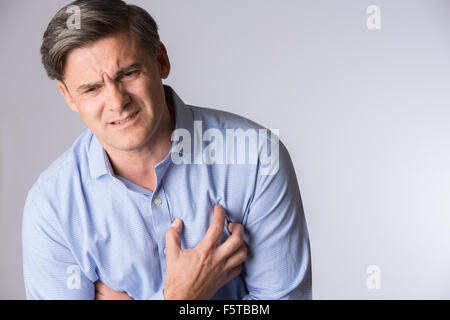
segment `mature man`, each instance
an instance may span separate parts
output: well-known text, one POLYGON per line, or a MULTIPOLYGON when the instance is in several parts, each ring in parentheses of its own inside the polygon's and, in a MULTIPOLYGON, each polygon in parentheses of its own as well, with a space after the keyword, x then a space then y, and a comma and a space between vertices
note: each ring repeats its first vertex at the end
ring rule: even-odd
POLYGON ((41 50, 43 64, 49 77, 55 80, 69 107, 80 115, 88 128, 62 156, 43 172, 28 194, 23 217, 23 252, 24 274, 27 298, 35 299, 311 299, 311 269, 308 233, 295 174, 288 152, 275 135, 265 133, 265 128, 239 116, 220 111, 185 105, 172 88, 161 83, 169 75, 170 65, 165 46, 160 42, 156 23, 145 10, 118 0, 79 0, 60 10, 51 21, 44 35, 41 50), (256 150, 248 147, 254 139, 249 135, 245 150, 248 161, 235 163, 234 143, 228 137, 230 131, 257 132, 258 144, 256 150), (277 159, 266 168, 268 145, 272 154, 277 154, 277 159), (204 152, 214 143, 214 152, 204 152), (217 157, 226 153, 227 157, 219 161, 217 157))

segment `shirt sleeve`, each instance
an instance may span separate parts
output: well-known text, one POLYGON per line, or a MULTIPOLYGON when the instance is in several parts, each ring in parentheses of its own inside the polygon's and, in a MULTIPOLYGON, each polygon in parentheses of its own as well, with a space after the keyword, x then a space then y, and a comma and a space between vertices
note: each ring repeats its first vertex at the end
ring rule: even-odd
POLYGON ((163 294, 163 288, 160 289, 154 294, 148 299, 150 300, 165 300, 165 298, 163 294))
POLYGON ((270 300, 285 299, 312 299, 311 266, 311 258, 308 232, 299 189, 294 168, 288 152, 282 142, 277 140, 275 146, 279 145, 279 155, 278 163, 273 163, 275 170, 266 175, 258 167, 258 175, 253 198, 249 206, 248 212, 244 219, 245 239, 249 248, 248 257, 244 265, 243 275, 248 291, 244 299, 270 300))
POLYGON ((50 207, 45 204, 45 200, 41 200, 33 199, 29 194, 26 201, 23 215, 22 228, 23 268, 25 286, 27 299, 72 300, 86 299, 91 300, 95 298, 95 289, 92 281, 87 278, 81 270, 79 265, 74 258, 65 240, 61 229, 56 220, 51 218, 50 207))

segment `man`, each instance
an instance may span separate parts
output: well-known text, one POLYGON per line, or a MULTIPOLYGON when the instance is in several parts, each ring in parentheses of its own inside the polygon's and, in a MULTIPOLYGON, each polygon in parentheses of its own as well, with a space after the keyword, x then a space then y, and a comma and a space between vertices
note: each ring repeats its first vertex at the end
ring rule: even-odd
POLYGON ((169 76, 170 65, 165 46, 160 42, 155 21, 145 10, 118 0, 79 0, 60 10, 51 21, 44 35, 41 51, 43 64, 49 77, 55 80, 69 107, 80 115, 88 128, 63 155, 42 173, 28 194, 23 217, 23 254, 25 287, 29 299, 311 299, 311 266, 308 234, 295 173, 287 151, 274 135, 265 135, 264 128, 244 118, 225 112, 185 105, 173 90, 161 82, 169 76), (238 128, 242 132, 258 132, 259 143, 256 150, 244 149, 248 159, 258 160, 235 163, 234 143, 220 136, 238 128), (280 154, 268 170, 264 166, 269 144, 272 154, 280 154), (208 154, 204 149, 214 143, 217 148, 208 154), (220 162, 217 156, 227 153, 227 160, 220 162), (71 24, 74 15, 80 21, 71 24))

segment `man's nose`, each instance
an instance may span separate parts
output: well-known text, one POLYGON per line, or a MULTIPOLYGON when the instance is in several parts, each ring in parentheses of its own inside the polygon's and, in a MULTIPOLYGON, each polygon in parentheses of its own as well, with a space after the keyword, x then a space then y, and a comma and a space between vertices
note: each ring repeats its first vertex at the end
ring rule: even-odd
POLYGON ((109 81, 106 85, 107 88, 106 103, 107 106, 110 111, 119 111, 123 109, 131 100, 130 96, 128 94, 124 89, 122 84, 119 82, 113 81, 109 81))

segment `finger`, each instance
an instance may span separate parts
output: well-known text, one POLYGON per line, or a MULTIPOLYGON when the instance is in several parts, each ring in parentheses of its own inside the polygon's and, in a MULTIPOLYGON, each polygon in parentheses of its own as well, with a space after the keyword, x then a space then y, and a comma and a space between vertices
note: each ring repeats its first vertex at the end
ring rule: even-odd
POLYGON ((245 243, 243 243, 243 245, 230 256, 227 260, 224 267, 224 270, 230 270, 241 264, 246 261, 248 251, 247 247, 245 243))
POLYGON ((112 289, 108 286, 102 282, 101 281, 97 281, 95 284, 95 289, 99 294, 104 295, 108 295, 118 293, 118 292, 112 289))
POLYGON ((113 290, 109 288, 109 287, 99 280, 100 281, 95 282, 95 290, 102 294, 108 292, 108 290, 113 290))
POLYGON ((183 224, 181 219, 177 218, 173 223, 169 229, 166 234, 166 255, 168 259, 178 256, 178 255, 181 250, 181 244, 180 235, 182 228, 183 224))
POLYGON ((231 269, 227 274, 227 282, 231 280, 240 275, 243 269, 243 265, 241 264, 231 269))
POLYGON ((207 231, 205 236, 202 240, 199 245, 208 250, 217 245, 223 232, 224 225, 226 214, 225 210, 219 205, 215 205, 214 210, 214 215, 213 220, 207 231))
POLYGON ((239 223, 229 223, 229 227, 228 227, 231 234, 219 247, 218 250, 218 254, 223 257, 227 257, 229 256, 235 251, 242 246, 243 242, 244 231, 243 226, 239 223))
POLYGON ((116 292, 116 294, 115 295, 110 297, 111 300, 134 300, 125 292, 116 292))
POLYGON ((241 240, 243 237, 244 233, 244 229, 242 225, 242 224, 235 222, 230 222, 228 226, 229 230, 232 235, 237 235, 241 240))
POLYGON ((231 235, 233 232, 232 230, 233 222, 229 222, 227 226, 227 228, 231 235))
POLYGON ((128 294, 124 292, 120 292, 112 291, 111 293, 105 294, 98 292, 95 293, 95 300, 133 300, 128 294))
POLYGON ((116 291, 112 289, 108 286, 99 280, 99 281, 95 282, 95 299, 98 300, 132 300, 132 299, 126 292, 122 292, 116 291))
POLYGON ((106 300, 102 294, 96 291, 95 294, 95 300, 106 300))

